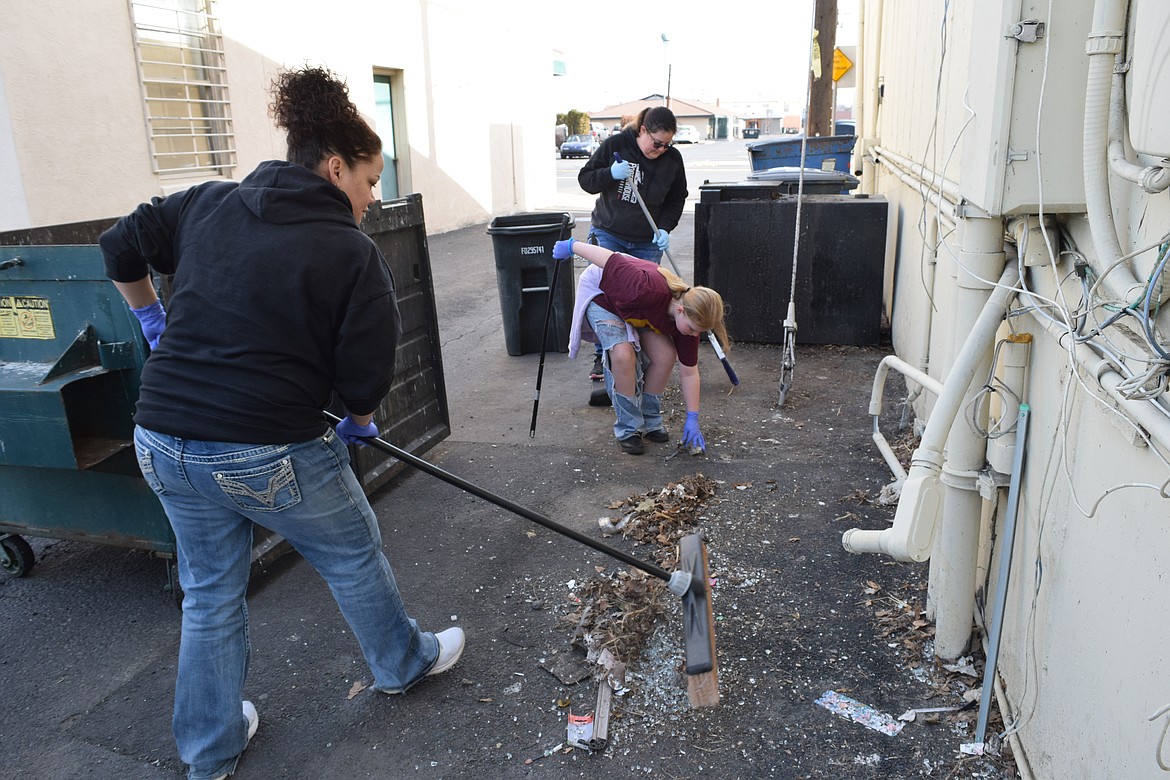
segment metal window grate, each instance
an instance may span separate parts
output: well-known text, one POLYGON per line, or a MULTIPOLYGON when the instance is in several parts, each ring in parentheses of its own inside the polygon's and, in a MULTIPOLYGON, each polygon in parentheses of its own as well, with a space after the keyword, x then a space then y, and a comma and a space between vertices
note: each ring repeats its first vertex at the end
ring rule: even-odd
POLYGON ((145 108, 154 172, 165 175, 200 173, 230 174, 236 160, 222 39, 217 20, 210 12, 211 0, 128 0, 133 22, 139 74, 145 108))

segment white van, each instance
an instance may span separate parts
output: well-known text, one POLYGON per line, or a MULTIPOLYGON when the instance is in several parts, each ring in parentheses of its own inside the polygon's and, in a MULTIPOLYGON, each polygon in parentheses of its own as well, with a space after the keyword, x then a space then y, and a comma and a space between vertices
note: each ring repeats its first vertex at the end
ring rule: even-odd
POLYGON ((608 137, 609 133, 603 123, 595 122, 591 122, 590 125, 592 135, 599 141, 605 140, 608 137))

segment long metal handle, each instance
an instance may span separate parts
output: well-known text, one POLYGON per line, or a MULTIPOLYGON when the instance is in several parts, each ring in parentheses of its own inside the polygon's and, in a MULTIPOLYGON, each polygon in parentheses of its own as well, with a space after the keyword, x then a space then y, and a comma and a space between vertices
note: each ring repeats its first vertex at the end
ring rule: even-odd
MULTIPOLYGON (((489 491, 438 467, 378 437, 363 439, 371 446, 430 475, 505 509, 652 575, 669 583, 673 580, 672 575, 663 569, 559 524, 544 516, 489 491)), ((335 425, 342 419, 325 410, 324 417, 335 425)))
POLYGON ((549 293, 544 322, 541 344, 540 356, 530 427, 530 438, 535 438, 535 433, 546 353, 548 332, 553 308, 555 291, 557 287, 560 270, 561 261, 554 259, 554 264, 552 280, 550 285, 547 289, 549 293))

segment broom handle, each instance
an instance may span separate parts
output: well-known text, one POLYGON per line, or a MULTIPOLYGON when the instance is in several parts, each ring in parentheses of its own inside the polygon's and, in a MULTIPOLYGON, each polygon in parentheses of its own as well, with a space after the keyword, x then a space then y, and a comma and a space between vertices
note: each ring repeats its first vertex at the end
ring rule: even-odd
MULTIPOLYGON (((681 571, 673 575, 661 568, 557 523, 538 513, 471 483, 377 437, 370 437, 362 439, 371 446, 430 475, 556 532, 665 581, 674 586, 681 571)), ((342 419, 325 410, 325 418, 335 425, 342 419)), ((691 576, 688 572, 685 578, 689 588, 691 576)))

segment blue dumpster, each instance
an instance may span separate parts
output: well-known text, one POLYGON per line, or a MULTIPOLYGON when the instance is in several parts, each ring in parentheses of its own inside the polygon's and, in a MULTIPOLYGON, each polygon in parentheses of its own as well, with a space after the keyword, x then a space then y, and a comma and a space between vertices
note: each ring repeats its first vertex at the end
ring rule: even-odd
MULTIPOLYGON (((808 138, 804 167, 832 171, 842 171, 848 173, 850 169, 850 157, 857 137, 853 135, 841 135, 808 138)), ((747 146, 752 170, 757 171, 780 167, 801 167, 801 153, 802 137, 772 140, 754 143, 747 146)))

